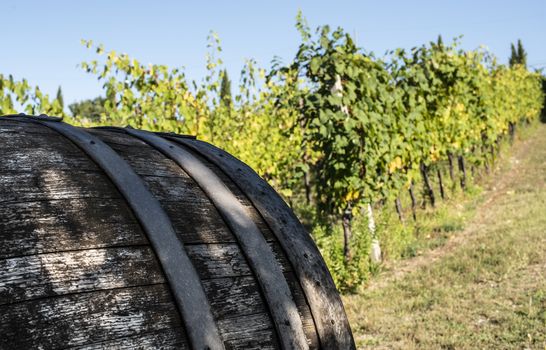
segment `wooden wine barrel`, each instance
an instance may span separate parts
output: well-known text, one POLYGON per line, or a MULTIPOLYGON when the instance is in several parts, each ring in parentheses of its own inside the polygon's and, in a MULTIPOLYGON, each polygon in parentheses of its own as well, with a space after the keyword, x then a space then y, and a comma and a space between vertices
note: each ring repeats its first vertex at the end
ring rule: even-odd
POLYGON ((355 349, 354 342, 341 300, 323 260, 312 240, 289 208, 274 190, 246 165, 220 149, 192 137, 142 131, 129 128, 79 128, 71 126, 54 117, 17 115, 0 117, 0 349, 111 349, 159 348, 200 349, 355 349))

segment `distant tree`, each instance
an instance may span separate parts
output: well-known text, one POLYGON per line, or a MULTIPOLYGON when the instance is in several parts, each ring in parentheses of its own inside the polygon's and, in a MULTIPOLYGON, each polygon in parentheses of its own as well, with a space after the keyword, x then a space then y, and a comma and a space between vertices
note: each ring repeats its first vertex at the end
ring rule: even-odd
POLYGON ((523 47, 522 43, 520 39, 518 39, 517 48, 518 59, 518 63, 524 66, 525 68, 527 65, 527 54, 523 47))
POLYGON ((56 98, 56 99, 59 103, 62 109, 63 108, 64 110, 64 100, 62 90, 60 86, 59 86, 57 91, 56 98))
POLYGON ((511 46, 511 54, 509 59, 509 63, 510 67, 511 67, 517 64, 523 65, 525 67, 527 66, 526 61, 527 63, 527 54, 524 48, 520 39, 518 39, 517 46, 512 43, 511 46))
POLYGON ((228 75, 227 70, 224 69, 222 73, 222 78, 220 88, 220 96, 221 104, 222 102, 225 106, 230 107, 232 103, 231 82, 228 75))
POLYGON ((82 117, 87 118, 93 120, 99 120, 101 115, 101 114, 105 112, 105 105, 106 99, 100 96, 93 99, 89 99, 73 103, 68 106, 70 111, 74 117, 82 117))
POLYGON ((438 47, 443 47, 444 45, 443 40, 441 35, 442 34, 438 35, 437 42, 438 47))
POLYGON ((513 43, 511 43, 511 54, 509 59, 509 63, 510 67, 515 66, 513 65, 517 64, 517 52, 515 47, 513 43))

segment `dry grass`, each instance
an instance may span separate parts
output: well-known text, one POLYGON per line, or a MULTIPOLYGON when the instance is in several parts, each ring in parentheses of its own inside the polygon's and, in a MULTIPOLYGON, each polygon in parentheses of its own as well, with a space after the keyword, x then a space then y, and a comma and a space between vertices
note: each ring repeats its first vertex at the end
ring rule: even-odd
POLYGON ((345 304, 359 348, 392 349, 546 349, 546 125, 540 125, 531 137, 516 145, 511 156, 504 159, 501 170, 486 183, 478 201, 470 207, 475 216, 465 224, 466 228, 453 230, 443 246, 392 266, 357 294, 344 297, 345 304))

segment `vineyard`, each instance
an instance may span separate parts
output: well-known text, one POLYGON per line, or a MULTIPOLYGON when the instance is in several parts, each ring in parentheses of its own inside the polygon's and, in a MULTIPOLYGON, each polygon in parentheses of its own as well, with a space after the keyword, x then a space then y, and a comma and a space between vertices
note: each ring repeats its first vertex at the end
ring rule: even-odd
POLYGON ((395 259, 408 255, 418 235, 420 220, 443 200, 458 198, 473 190, 473 179, 490 171, 504 142, 510 144, 518 128, 525 128, 537 120, 543 105, 542 76, 515 61, 510 66, 502 65, 484 49, 462 51, 458 38, 447 44, 441 38, 410 50, 396 49, 381 58, 360 48, 344 30, 322 26, 313 31, 299 14, 296 27, 302 37, 299 49, 291 62, 274 61, 269 68, 261 68, 251 59, 245 64, 235 93, 226 88, 227 75, 222 62, 220 41, 215 33, 210 35, 206 63, 208 74, 200 81, 189 81, 181 68, 143 64, 129 55, 106 50, 90 41, 83 41, 83 45, 97 54, 96 60, 81 63, 80 67, 103 84, 102 110, 99 116, 68 114, 60 97, 51 97, 24 79, 0 75, 0 115, 18 113, 59 115, 72 124, 86 126, 115 125, 195 135, 233 154, 247 163, 279 191, 308 227, 330 268, 337 286, 344 291, 353 291, 365 281, 383 258, 395 259))

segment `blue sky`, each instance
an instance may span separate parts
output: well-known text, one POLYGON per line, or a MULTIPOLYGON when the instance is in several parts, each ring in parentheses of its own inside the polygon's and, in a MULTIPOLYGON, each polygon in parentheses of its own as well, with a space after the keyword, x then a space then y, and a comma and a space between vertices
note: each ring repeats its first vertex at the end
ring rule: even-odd
POLYGON ((442 1, 438 0, 388 1, 195 1, 141 1, 131 0, 59 1, 1 0, 0 5, 0 32, 1 44, 0 73, 13 75, 17 78, 26 78, 50 94, 54 94, 58 86, 62 86, 66 103, 97 96, 102 92, 100 83, 77 67, 81 61, 93 59, 94 55, 80 44, 80 39, 91 39, 96 43, 103 43, 105 48, 127 53, 145 63, 160 63, 172 66, 184 66, 187 77, 199 80, 204 72, 207 36, 210 30, 216 31, 221 38, 223 50, 222 58, 232 78, 236 80, 245 58, 255 58, 261 66, 268 67, 272 58, 276 55, 289 62, 300 44, 298 34, 294 27, 296 13, 300 8, 312 28, 322 24, 341 26, 356 37, 358 45, 381 56, 387 50, 399 47, 409 48, 433 40, 440 34, 446 39, 461 35, 464 49, 474 49, 483 43, 503 62, 507 61, 510 44, 521 38, 528 53, 528 63, 536 67, 546 67, 546 1, 534 0, 504 1, 474 0, 442 1))

